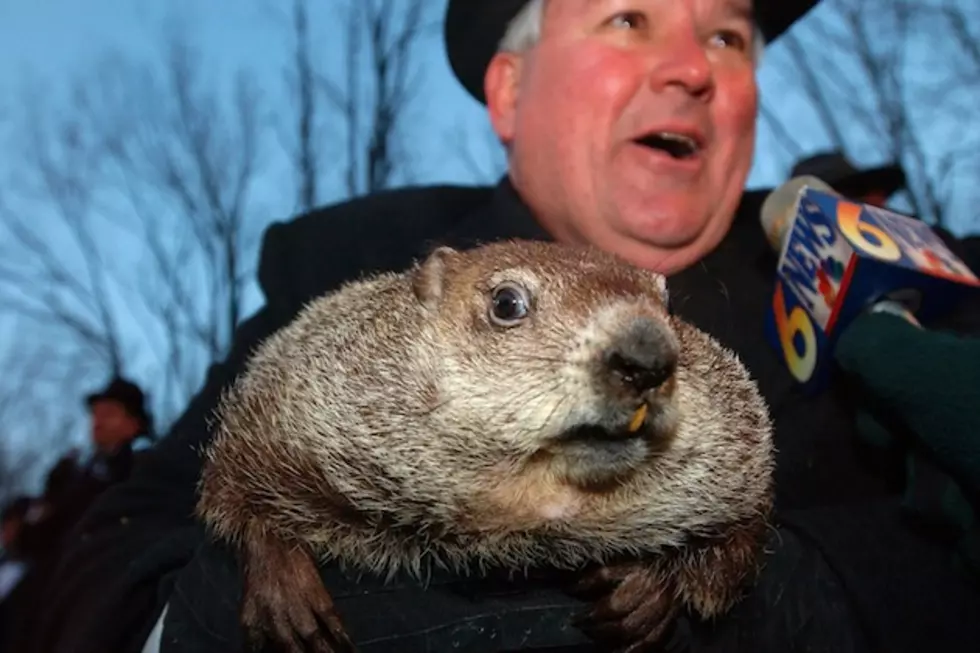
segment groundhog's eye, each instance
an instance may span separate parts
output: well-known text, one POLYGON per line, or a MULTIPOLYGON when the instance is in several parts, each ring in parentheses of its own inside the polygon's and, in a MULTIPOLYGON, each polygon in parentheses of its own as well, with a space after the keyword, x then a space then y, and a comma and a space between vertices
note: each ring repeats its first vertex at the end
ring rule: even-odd
POLYGON ((515 326, 527 317, 530 303, 527 289, 511 283, 502 283, 492 290, 490 311, 489 313, 491 321, 499 326, 508 327, 515 326))

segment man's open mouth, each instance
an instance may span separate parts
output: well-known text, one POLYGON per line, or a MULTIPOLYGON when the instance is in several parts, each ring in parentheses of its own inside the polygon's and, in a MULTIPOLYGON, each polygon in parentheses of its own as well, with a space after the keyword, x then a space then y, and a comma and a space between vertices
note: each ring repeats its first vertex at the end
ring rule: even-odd
POLYGON ((664 152, 676 159, 687 159, 696 156, 703 147, 695 137, 677 132, 662 131, 649 134, 634 141, 641 145, 664 152))

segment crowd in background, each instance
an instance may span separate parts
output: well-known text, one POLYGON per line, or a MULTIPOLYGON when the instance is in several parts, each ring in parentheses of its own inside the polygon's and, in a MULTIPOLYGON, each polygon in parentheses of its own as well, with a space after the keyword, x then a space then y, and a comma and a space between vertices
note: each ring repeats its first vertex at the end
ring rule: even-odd
POLYGON ((2 558, 0 562, 0 652, 23 650, 18 640, 44 600, 44 589, 54 570, 61 548, 86 509, 108 487, 127 478, 141 455, 133 446, 141 438, 153 439, 153 420, 142 389, 127 379, 115 378, 102 390, 86 398, 90 414, 91 455, 83 459, 79 451, 73 450, 58 460, 48 472, 41 494, 34 496, 16 496, 2 507, 2 558))

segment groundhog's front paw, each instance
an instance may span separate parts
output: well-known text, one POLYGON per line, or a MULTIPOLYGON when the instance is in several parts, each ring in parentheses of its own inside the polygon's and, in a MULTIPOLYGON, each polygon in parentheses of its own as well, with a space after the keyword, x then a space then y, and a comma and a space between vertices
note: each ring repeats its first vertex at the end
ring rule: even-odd
POLYGON ((313 560, 303 548, 286 545, 272 536, 248 543, 246 558, 246 570, 241 613, 247 649, 255 653, 353 653, 356 649, 346 633, 330 595, 324 587, 313 560))
POLYGON ((576 626, 592 639, 626 653, 657 650, 681 607, 681 602, 677 596, 674 582, 656 562, 633 562, 603 567, 587 575, 572 589, 571 593, 594 600, 592 608, 576 622, 576 626))

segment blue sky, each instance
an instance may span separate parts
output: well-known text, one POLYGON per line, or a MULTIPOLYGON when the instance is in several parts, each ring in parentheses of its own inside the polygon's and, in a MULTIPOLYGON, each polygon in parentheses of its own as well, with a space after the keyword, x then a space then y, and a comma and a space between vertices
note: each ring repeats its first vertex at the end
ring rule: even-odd
MULTIPOLYGON (((20 101, 23 84, 38 82, 45 88, 45 101, 53 111, 68 115, 72 109, 60 95, 78 76, 91 72, 103 55, 113 50, 132 60, 158 56, 162 25, 177 25, 201 53, 201 75, 214 84, 225 83, 239 67, 249 70, 272 103, 282 91, 282 70, 289 55, 288 28, 272 0, 0 0, 0 137, 16 136, 26 109, 20 101)), ((941 198, 955 222, 950 225, 959 233, 980 232, 980 129, 969 107, 980 106, 980 61, 967 60, 962 53, 939 46, 949 40, 928 30, 943 28, 920 22, 921 38, 908 40, 906 67, 917 75, 905 98, 916 122, 916 134, 926 145, 926 171, 943 193, 941 198), (967 71, 940 94, 926 84, 954 69, 967 71), (945 155, 954 155, 949 170, 941 165, 945 155), (964 111, 971 121, 961 121, 964 111)), ((450 76, 438 30, 420 43, 417 53, 425 71, 415 100, 403 119, 412 128, 419 183, 484 181, 457 158, 446 154, 448 125, 460 125, 469 136, 469 146, 491 178, 498 170, 482 107, 468 97, 450 76)), ((778 43, 767 51, 760 75, 760 88, 768 108, 777 116, 801 152, 815 152, 832 142, 794 74, 786 72, 787 50, 778 43)), ((772 129, 764 124, 759 129, 756 158, 749 181, 749 187, 772 186, 784 180, 793 160, 772 129)), ((261 224, 290 217, 292 189, 284 190, 283 156, 272 153, 257 199, 261 224)), ((340 0, 322 0, 314 5, 311 28, 325 73, 340 72, 335 9, 340 0)), ((814 20, 834 19, 840 6, 862 2, 868 9, 869 29, 883 41, 887 24, 877 22, 875 3, 889 4, 883 0, 824 0, 824 4, 792 31, 815 57, 828 48, 808 31, 814 20)), ((870 165, 887 159, 891 143, 873 140, 864 124, 843 125, 849 152, 856 163, 870 165)), ((0 146, 0 188, 20 166, 18 149, 0 146)), ((152 384, 155 372, 153 357, 135 345, 134 376, 152 384)), ((974 0, 959 0, 966 14, 965 29, 980 43, 980 13, 974 0)), ((79 408, 78 422, 69 439, 85 442, 85 417, 79 408)), ((847 99, 863 107, 874 99, 860 87, 847 99)), ((0 339, 16 333, 0 308, 0 339)), ((837 60, 826 66, 831 75, 850 64, 837 60)), ((443 0, 432 0, 433 19, 440 16, 443 0)), ((101 383, 102 377, 95 373, 84 381, 89 387, 101 383)), ((947 0, 923 0, 924 4, 957 6, 947 0)), ((258 297, 253 286, 248 311, 254 310, 258 297)), ((899 197, 896 208, 907 209, 899 197)), ((343 199, 338 190, 330 199, 343 199)), ((292 3, 282 0, 281 9, 292 3)))

